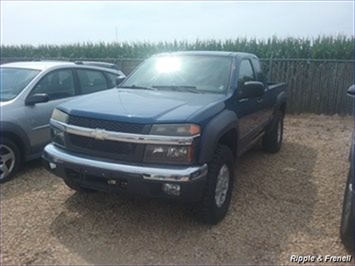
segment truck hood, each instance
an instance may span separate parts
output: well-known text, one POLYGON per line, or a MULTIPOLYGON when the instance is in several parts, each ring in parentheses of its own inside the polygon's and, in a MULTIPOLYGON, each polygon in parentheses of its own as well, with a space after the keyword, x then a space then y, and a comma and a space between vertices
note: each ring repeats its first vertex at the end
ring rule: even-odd
POLYGON ((202 120, 219 112, 224 109, 224 101, 227 95, 205 93, 199 94, 189 92, 159 91, 155 91, 136 89, 118 89, 113 89, 76 98, 61 105, 58 108, 71 115, 85 117, 117 121, 136 123, 158 123, 191 122, 198 123, 202 120))

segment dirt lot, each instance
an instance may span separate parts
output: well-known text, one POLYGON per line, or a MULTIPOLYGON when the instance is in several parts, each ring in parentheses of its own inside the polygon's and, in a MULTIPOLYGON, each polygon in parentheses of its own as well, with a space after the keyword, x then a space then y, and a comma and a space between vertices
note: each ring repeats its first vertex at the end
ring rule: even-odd
POLYGON ((350 117, 345 118, 317 116, 288 116, 285 122, 285 131, 283 147, 278 154, 272 155, 262 152, 259 146, 246 154, 236 165, 236 181, 229 214, 223 222, 214 227, 201 225, 186 215, 181 205, 154 200, 123 199, 116 195, 97 193, 86 195, 74 192, 67 188, 60 179, 53 176, 41 168, 39 160, 28 164, 16 179, 2 185, 1 198, 1 227, 2 237, 1 256, 3 264, 130 264, 144 263, 183 264, 227 263, 231 264, 260 263, 276 264, 289 263, 290 255, 348 255, 338 237, 343 192, 349 164, 348 158, 353 121, 350 117))

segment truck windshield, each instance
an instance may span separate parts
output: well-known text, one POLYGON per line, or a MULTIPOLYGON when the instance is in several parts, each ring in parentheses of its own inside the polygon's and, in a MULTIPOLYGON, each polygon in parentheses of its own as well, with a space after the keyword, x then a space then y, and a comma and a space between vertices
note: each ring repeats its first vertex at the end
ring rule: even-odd
POLYGON ((0 101, 7 101, 11 100, 17 96, 29 83, 40 71, 32 69, 16 68, 2 67, 0 69, 0 101))
POLYGON ((225 93, 227 90, 231 71, 232 59, 227 57, 198 55, 171 55, 167 56, 159 56, 150 58, 139 67, 120 87, 124 88, 141 89, 166 90, 181 91, 195 93, 209 92, 210 93, 225 93))

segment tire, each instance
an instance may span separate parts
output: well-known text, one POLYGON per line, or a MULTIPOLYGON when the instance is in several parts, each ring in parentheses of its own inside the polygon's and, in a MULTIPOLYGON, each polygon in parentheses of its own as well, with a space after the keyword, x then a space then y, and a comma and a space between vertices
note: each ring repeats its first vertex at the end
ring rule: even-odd
POLYGON ((352 176, 349 170, 349 173, 346 184, 344 196, 342 213, 340 229, 340 236, 343 243, 346 248, 350 251, 354 252, 354 207, 353 203, 354 203, 353 193, 350 189, 349 185, 352 177, 352 176))
POLYGON ((69 179, 64 179, 64 183, 71 189, 81 193, 92 193, 96 191, 91 189, 85 188, 83 187, 74 182, 69 179))
POLYGON ((284 115, 281 111, 277 112, 272 123, 271 128, 267 131, 262 140, 262 142, 263 150, 267 152, 273 153, 277 153, 281 148, 283 137, 283 133, 284 115))
POLYGON ((1 138, 0 147, 0 183, 3 183, 8 181, 13 178, 19 169, 22 161, 21 155, 20 151, 18 147, 11 139, 4 137, 1 138))
POLYGON ((208 171, 206 184, 202 199, 198 202, 197 202, 193 208, 193 213, 200 222, 211 225, 214 225, 220 222, 225 216, 228 210, 232 194, 233 187, 234 167, 234 157, 232 151, 227 146, 219 145, 216 150, 213 159, 208 164, 208 171), (218 193, 216 188, 219 181, 221 191, 226 189, 226 193, 218 193), (222 178, 226 175, 228 176, 228 181, 222 178), (224 171, 224 175, 220 174, 224 171), (226 183, 228 187, 225 189, 226 183), (222 182, 223 179, 226 182, 222 182), (218 194, 221 197, 217 197, 218 194))

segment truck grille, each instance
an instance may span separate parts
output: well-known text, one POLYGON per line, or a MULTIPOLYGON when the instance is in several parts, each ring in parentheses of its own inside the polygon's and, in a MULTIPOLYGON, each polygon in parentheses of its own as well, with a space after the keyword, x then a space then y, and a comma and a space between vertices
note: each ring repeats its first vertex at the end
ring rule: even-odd
POLYGON ((115 121, 103 120, 74 116, 70 116, 69 119, 68 124, 87 128, 99 129, 103 129, 109 131, 120 132, 137 134, 141 134, 144 132, 145 124, 127 123, 119 122, 115 121))
MULTIPOLYGON (((66 143, 67 149, 82 154, 105 159, 109 159, 121 161, 136 162, 142 161, 144 150, 144 145, 140 144, 130 143, 108 140, 99 140, 94 138, 76 135, 74 134, 67 134, 66 138, 67 142, 66 143)), ((68 124, 86 128, 99 129, 103 129, 107 131, 119 132, 135 134, 148 134, 150 129, 150 125, 131 123, 127 123, 114 121, 104 120, 74 116, 70 116, 69 119, 68 124)))
POLYGON ((93 138, 75 135, 73 134, 67 134, 67 149, 76 152, 83 154, 100 158, 117 160, 122 161, 131 161, 137 162, 141 161, 143 153, 143 149, 142 145, 131 143, 122 142, 107 140, 98 140, 93 138))

